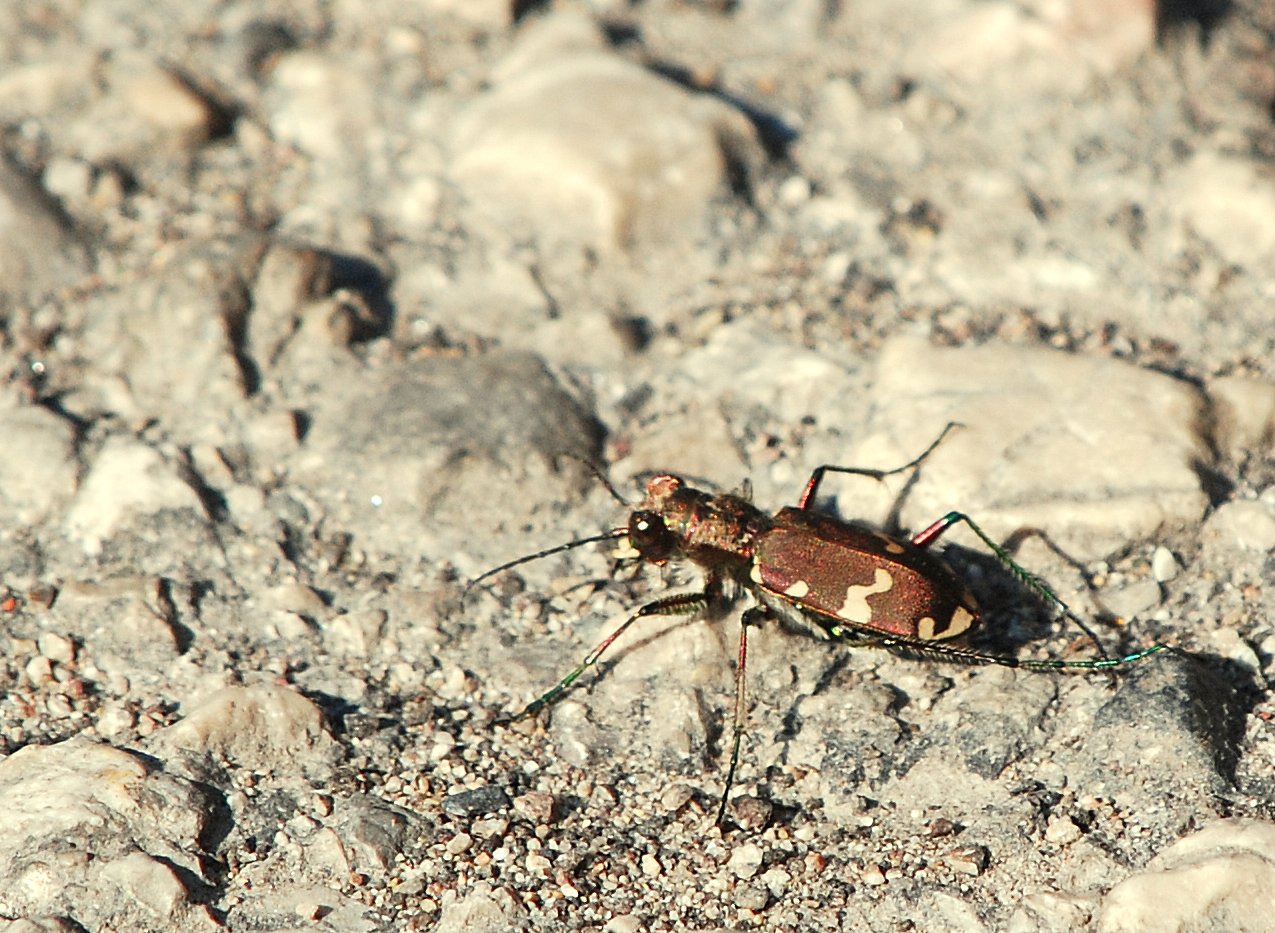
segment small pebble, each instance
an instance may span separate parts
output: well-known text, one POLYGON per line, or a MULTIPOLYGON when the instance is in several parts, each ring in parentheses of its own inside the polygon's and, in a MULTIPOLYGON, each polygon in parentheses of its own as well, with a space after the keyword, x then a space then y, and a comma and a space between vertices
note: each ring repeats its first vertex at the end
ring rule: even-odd
POLYGON ((1275 548, 1275 516, 1263 502, 1251 500, 1236 500, 1222 504, 1207 520, 1205 526, 1206 537, 1212 537, 1224 546, 1255 551, 1268 551, 1275 548))
POLYGON ((943 861, 956 873, 975 877, 981 874, 988 862, 989 854, 986 848, 977 845, 958 848, 951 851, 944 856, 943 861))
POLYGON ((753 796, 744 796, 735 801, 733 809, 735 817, 742 829, 754 832, 763 829, 769 822, 773 813, 773 806, 769 801, 753 796))
POLYGON ((37 641, 41 655, 53 662, 61 664, 69 664, 75 660, 75 646, 72 640, 62 635, 51 632, 45 632, 40 635, 37 641))
POLYGON ((1070 817, 1063 815, 1055 815, 1050 818, 1044 834, 1047 841, 1059 845, 1066 845, 1079 839, 1083 833, 1080 828, 1070 817))
POLYGON ((940 817, 930 821, 925 825, 924 834, 929 837, 936 838, 955 834, 958 826, 949 819, 940 817))
POLYGON ((788 871, 778 868, 772 868, 763 873, 759 879, 776 899, 782 897, 792 881, 792 876, 788 871))
POLYGON ((104 706, 98 716, 95 726, 97 733, 102 736, 107 737, 118 735, 132 728, 136 721, 134 713, 125 705, 116 703, 104 706))
POLYGON ((1162 597, 1160 586, 1156 581, 1148 579, 1132 583, 1103 597, 1103 603, 1107 609, 1121 619, 1133 619, 1143 615, 1159 605, 1162 597))
POLYGON ((554 795, 548 793, 532 791, 514 798, 513 807, 515 811, 536 825, 548 824, 552 822, 556 808, 556 800, 554 795))
POLYGON ((693 797, 693 789, 685 783, 675 783, 666 788, 661 797, 661 804, 668 812, 675 813, 683 808, 693 797))
POLYGON ((1158 582, 1162 583, 1172 580, 1177 576, 1179 569, 1176 559, 1169 549, 1161 545, 1154 550, 1152 558, 1152 570, 1154 579, 1158 582))
POLYGON ((887 879, 879 866, 873 865, 865 869, 860 876, 860 880, 866 885, 874 887, 884 885, 887 879))
POLYGON ((532 852, 526 856, 524 864, 528 871, 538 876, 547 877, 552 866, 550 859, 538 852, 532 852))
POLYGON ((32 658, 26 665, 24 671, 31 684, 39 686, 49 683, 53 680, 52 664, 48 658, 41 655, 32 658))
POLYGON ((727 867, 740 879, 750 879, 759 871, 764 859, 764 853, 758 845, 752 843, 748 843, 737 847, 733 850, 727 863, 727 867))
POLYGON ((467 833, 461 832, 454 836, 447 843, 445 849, 447 853, 453 856, 460 855, 469 849, 472 844, 472 837, 467 833))
POLYGON ((766 907, 769 901, 769 893, 765 887, 757 885, 745 885, 736 890, 734 900, 735 906, 742 909, 754 911, 761 911, 766 907))
POLYGON ((464 791, 444 797, 441 805, 445 814, 455 817, 472 817, 487 814, 510 806, 510 801, 504 790, 498 787, 487 786, 464 791))
POLYGON ((42 585, 34 588, 28 592, 27 597, 32 604, 39 607, 47 609, 51 607, 56 596, 57 591, 53 586, 42 585))
POLYGON ((322 918, 323 914, 323 906, 317 902, 306 900, 296 904, 294 908, 294 912, 300 919, 311 921, 316 921, 322 918))
POLYGON ((648 853, 641 856, 641 868, 644 874, 650 877, 657 877, 662 873, 663 867, 656 857, 648 853))
POLYGON ((509 827, 509 820, 501 817, 495 817, 476 820, 470 826, 471 833, 478 838, 489 839, 503 836, 509 827))
POLYGON ((639 933, 645 929, 641 919, 631 914, 615 916, 602 927, 603 933, 639 933))

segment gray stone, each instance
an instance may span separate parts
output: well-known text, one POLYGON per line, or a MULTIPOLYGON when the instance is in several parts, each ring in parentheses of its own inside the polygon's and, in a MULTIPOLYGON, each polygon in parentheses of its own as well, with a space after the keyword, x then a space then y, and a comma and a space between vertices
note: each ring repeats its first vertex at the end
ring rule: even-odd
POLYGON ((87 643, 87 653, 96 664, 113 671, 122 672, 139 666, 145 668, 167 663, 179 654, 180 641, 175 618, 175 610, 164 581, 154 577, 115 577, 99 581, 71 580, 64 585, 52 610, 52 620, 87 643))
MULTIPOLYGON (((1075 557, 1093 558, 1152 535, 1162 527, 1198 524, 1208 503, 1195 467, 1210 460, 1207 446, 1197 429, 1204 399, 1189 384, 1114 360, 1082 357, 1042 349, 989 346, 942 350, 917 340, 898 338, 884 346, 872 391, 877 410, 871 435, 851 462, 863 466, 895 467, 918 455, 951 421, 961 424, 925 462, 903 508, 904 525, 920 529, 953 508, 969 513, 993 538, 1002 539, 1022 527, 1038 528, 1075 557)), ((907 477, 892 477, 896 492, 907 477)), ((969 540, 956 530, 950 541, 969 540)), ((875 484, 859 483, 867 496, 875 484)))
POLYGON ((511 22, 514 4, 507 0, 422 0, 422 5, 430 10, 458 17, 477 26, 493 29, 508 26, 511 22))
POLYGON ((137 168, 147 168, 202 145, 224 128, 223 116, 207 97, 200 93, 178 73, 144 55, 129 51, 113 57, 99 70, 94 87, 99 92, 64 129, 68 140, 85 159, 98 164, 117 162, 137 168))
MULTIPOLYGON (((317 930, 335 933, 380 933, 384 928, 376 919, 372 909, 333 889, 332 884, 313 884, 286 881, 282 883, 275 882, 252 891, 228 913, 227 924, 230 929, 250 929, 269 930, 275 933, 301 933, 317 930)), ((343 883, 347 876, 333 877, 333 883, 343 883)))
POLYGON ((0 72, 0 115, 6 121, 16 123, 21 120, 57 112, 83 98, 92 83, 99 56, 89 47, 65 48, 54 50, 46 49, 45 54, 29 56, 0 72))
POLYGON ((1271 929, 1271 905, 1275 900, 1275 824, 1252 819, 1236 818, 1215 821, 1163 851, 1144 870, 1114 887, 1103 900, 1095 922, 1099 933, 1136 933, 1147 929, 1200 930, 1224 930, 1228 933, 1262 933, 1271 929))
POLYGON ((0 436, 5 440, 0 446, 0 499, 6 512, 19 524, 36 525, 50 518, 55 510, 65 506, 76 490, 78 479, 75 431, 70 423, 45 408, 12 404, 9 396, 0 396, 0 436))
POLYGON ((154 448, 127 436, 117 436, 109 439, 96 456, 66 517, 66 532, 91 556, 101 554, 107 542, 127 531, 138 533, 157 520, 160 513, 185 513, 188 521, 198 525, 204 522, 203 504, 194 490, 175 467, 154 448))
POLYGON ((1204 540, 1223 550, 1246 550, 1262 553, 1275 549, 1275 508, 1260 500, 1233 500, 1222 505, 1209 516, 1204 528, 1204 540))
POLYGON ((494 212, 512 217, 545 235, 612 251, 640 243, 648 247, 683 239, 702 228, 710 199, 726 187, 728 163, 756 157, 752 129, 742 114, 709 97, 694 95, 602 49, 596 28, 582 18, 557 13, 530 28, 499 72, 495 87, 468 107, 455 128, 453 176, 464 189, 494 212))
POLYGON ((69 224, 36 181, 4 159, 0 159, 0 300, 10 306, 24 302, 34 303, 58 289, 75 283, 90 271, 86 251, 73 232, 69 224))
POLYGON ((1275 385, 1261 380, 1232 375, 1218 378, 1208 383, 1208 394, 1213 403, 1217 420, 1216 433, 1219 447, 1232 462, 1241 462, 1248 457, 1272 459, 1275 455, 1275 385))
POLYGON ((187 248, 170 255, 120 293, 101 293, 88 303, 83 340, 102 349, 91 377, 68 396, 67 407, 88 417, 103 409, 131 419, 159 418, 197 437, 245 397, 245 375, 240 367, 233 335, 241 329, 249 300, 236 264, 239 260, 219 245, 187 248))
POLYGON ((0 933, 80 933, 82 927, 67 918, 61 917, 37 916, 12 920, 0 920, 0 933))
MULTIPOLYGON (((1203 659, 1166 653, 1145 660, 1121 674, 1115 695, 1098 710, 1081 746, 1055 757, 1071 769, 1073 783, 1094 794, 1106 794, 1133 805, 1136 800, 1148 803, 1165 799, 1196 799, 1197 813, 1212 810, 1234 781, 1242 734, 1242 692, 1247 686, 1225 676, 1203 659)), ((1154 815, 1171 829, 1176 827, 1177 813, 1171 810, 1154 815)), ((1152 813, 1145 813, 1142 820, 1152 820, 1152 813)))
POLYGON ((502 888, 493 888, 489 882, 480 881, 464 892, 447 891, 444 897, 441 916, 435 930, 439 933, 498 933, 516 928, 519 921, 525 917, 525 911, 509 890, 502 888))
POLYGON ((9 815, 0 851, 0 915, 62 915, 88 927, 157 931, 171 929, 210 930, 221 929, 204 906, 196 903, 179 871, 204 883, 202 838, 210 828, 213 814, 210 799, 191 782, 157 770, 142 756, 105 745, 79 739, 48 746, 29 746, 0 761, 0 808, 9 815))
POLYGON ((441 805, 443 812, 453 817, 466 818, 483 815, 509 807, 512 803, 503 788, 492 786, 486 786, 453 792, 444 797, 441 805))
POLYGON ((343 801, 336 811, 331 824, 341 841, 344 852, 352 867, 360 871, 381 874, 389 870, 402 855, 410 840, 414 840, 420 828, 414 814, 367 795, 355 795, 343 801))
POLYGON ((1268 220, 1275 208, 1275 188, 1268 177, 1252 160, 1223 154, 1210 148, 1197 153, 1191 162, 1180 167, 1175 178, 1165 180, 1179 193, 1172 202, 1181 224, 1189 230, 1205 237, 1227 259, 1256 269, 1266 267, 1275 255, 1275 234, 1268 220))
POLYGON ((266 102, 270 129, 276 136, 312 156, 324 167, 323 174, 353 158, 349 141, 371 132, 375 91, 360 65, 367 65, 366 59, 327 56, 321 51, 302 49, 283 54, 272 69, 266 102))
POLYGON ((1061 84, 1076 93, 1096 75, 1109 74, 1128 65, 1155 43, 1156 23, 1152 9, 1141 3, 1117 3, 1099 4, 1080 2, 1053 6, 1041 3, 1026 9, 1011 3, 990 3, 956 8, 946 14, 927 18, 926 24, 911 44, 908 67, 934 81, 950 76, 979 88, 992 81, 1000 90, 1016 89, 1020 93, 1029 93, 1046 85, 1056 92, 1061 84))
MULTIPOLYGON (((390 552, 455 556, 456 538, 439 535, 445 528, 482 528, 487 536, 507 522, 521 522, 547 499, 566 499, 590 483, 581 461, 597 462, 599 426, 583 405, 564 391, 539 359, 525 354, 494 352, 466 359, 425 358, 382 369, 326 397, 297 460, 296 476, 316 492, 364 546, 390 552)), ((466 551, 476 542, 464 540, 466 551)))
POLYGON ((250 687, 226 687, 205 698, 187 712, 182 720, 154 735, 147 746, 163 757, 182 751, 214 768, 224 764, 257 772, 321 776, 328 773, 340 751, 328 731, 324 715, 314 703, 294 690, 272 684, 260 684, 250 687))
POLYGON ((1105 609, 1119 619, 1128 620, 1143 618, 1160 605, 1162 595, 1160 585, 1155 579, 1147 579, 1130 583, 1112 591, 1104 591, 1102 595, 1102 604, 1105 609))

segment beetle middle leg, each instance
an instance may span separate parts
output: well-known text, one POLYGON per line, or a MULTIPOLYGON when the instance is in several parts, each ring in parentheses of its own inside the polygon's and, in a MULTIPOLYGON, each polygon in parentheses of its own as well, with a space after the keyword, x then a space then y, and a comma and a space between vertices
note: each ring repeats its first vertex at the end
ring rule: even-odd
POLYGON ((920 454, 904 465, 887 470, 822 464, 813 471, 799 500, 796 507, 800 509, 808 509, 814 501, 820 485, 826 473, 838 473, 864 476, 878 480, 915 468, 927 459, 953 429, 962 426, 957 422, 949 422, 935 440, 920 454))
POLYGON ((729 764, 722 797, 715 822, 720 826, 723 823, 736 771, 747 719, 746 680, 747 640, 749 627, 760 624, 771 616, 771 610, 764 606, 758 605, 745 610, 741 617, 740 636, 735 681, 736 690, 733 734, 729 764))

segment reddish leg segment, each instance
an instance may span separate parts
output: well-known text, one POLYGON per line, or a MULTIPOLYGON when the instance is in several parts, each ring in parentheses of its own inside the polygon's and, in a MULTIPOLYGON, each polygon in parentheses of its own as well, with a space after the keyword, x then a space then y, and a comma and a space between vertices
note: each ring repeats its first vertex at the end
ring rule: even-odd
POLYGON ((956 422, 949 422, 937 438, 918 456, 902 466, 887 470, 831 465, 822 465, 814 470, 797 504, 798 509, 808 509, 816 497, 819 487, 826 473, 838 473, 864 476, 878 480, 912 469, 921 464, 938 446, 952 429, 960 425, 956 422))
POLYGON ((716 820, 717 824, 721 825, 724 819, 736 771, 747 718, 746 677, 747 643, 748 628, 752 625, 759 625, 769 614, 769 610, 760 606, 754 606, 745 611, 741 617, 741 624, 737 666, 735 677, 736 695, 732 747, 725 785, 716 820))

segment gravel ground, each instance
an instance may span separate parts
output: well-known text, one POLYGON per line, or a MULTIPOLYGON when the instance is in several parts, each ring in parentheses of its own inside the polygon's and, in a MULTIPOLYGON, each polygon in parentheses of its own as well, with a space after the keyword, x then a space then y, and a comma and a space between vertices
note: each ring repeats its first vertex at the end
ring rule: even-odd
MULTIPOLYGON (((1264 1, 700 0, 139 3, 6 2, 0 43, 0 810, 0 931, 741 930, 1275 931, 1275 701, 1275 279, 1275 7, 1264 1), (699 617, 644 618, 547 713, 499 723, 546 690, 638 605, 699 585, 696 566, 617 566, 606 544, 581 545, 464 586, 499 563, 623 525, 640 491, 653 472, 671 471, 714 493, 746 488, 765 512, 794 504, 816 465, 900 466, 954 422, 959 423, 917 471, 885 481, 830 475, 817 507, 846 518, 917 530, 953 508, 967 512, 1073 606, 1112 655, 1162 641, 1177 648, 1109 672, 1046 673, 897 656, 767 624, 749 635, 749 726, 726 824, 713 823, 729 756, 738 619, 748 593, 699 617)), ((944 553, 985 609, 977 650, 1023 657, 1094 658, 1098 648, 1029 593, 960 525, 944 553)))

